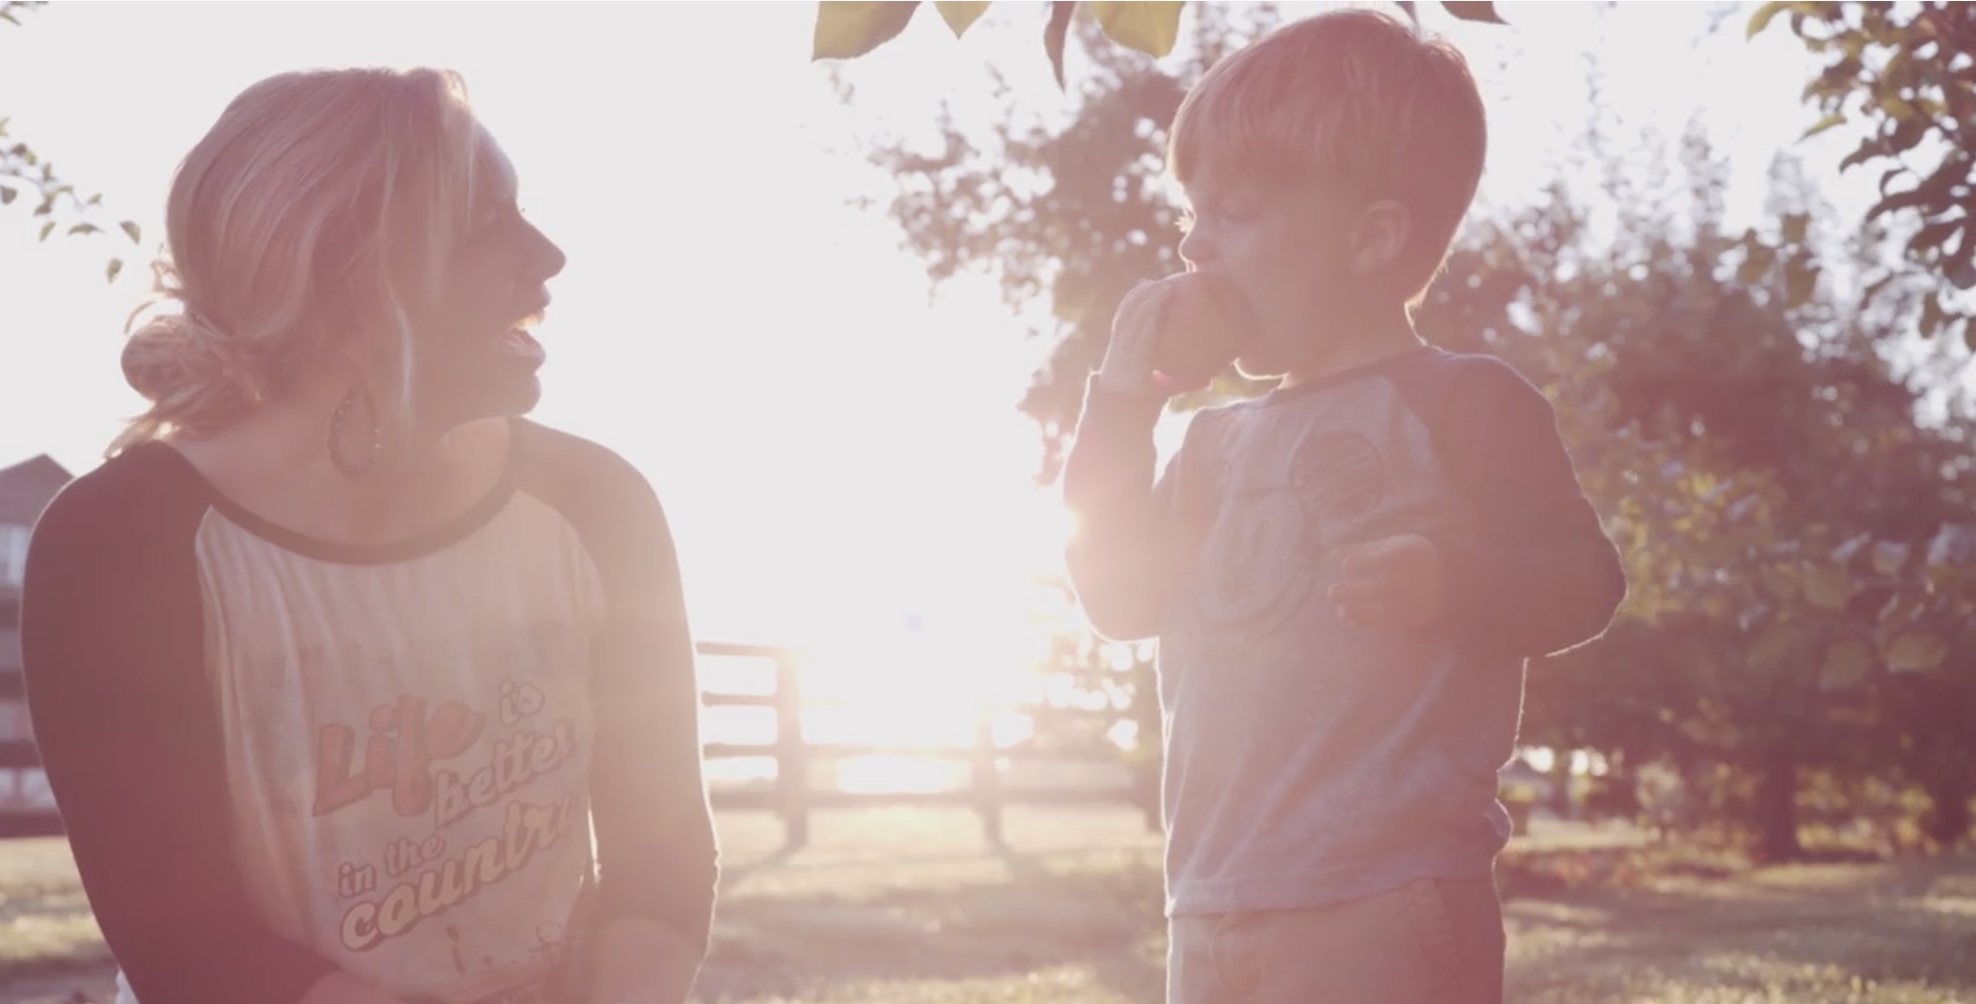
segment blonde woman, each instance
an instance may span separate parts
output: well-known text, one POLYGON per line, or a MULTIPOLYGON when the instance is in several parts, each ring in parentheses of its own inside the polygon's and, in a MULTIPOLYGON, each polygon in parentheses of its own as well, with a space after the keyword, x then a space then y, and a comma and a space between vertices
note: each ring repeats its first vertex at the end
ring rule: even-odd
POLYGON ((701 769, 693 650, 669 526, 647 481, 609 449, 520 418, 537 403, 543 350, 528 332, 565 257, 520 214, 512 166, 468 110, 461 81, 446 72, 352 70, 278 75, 242 92, 183 162, 171 188, 161 288, 178 306, 135 329, 122 356, 126 379, 151 403, 98 468, 73 482, 47 509, 30 544, 21 629, 33 724, 89 900, 118 964, 124 1004, 384 1004, 395 1002, 682 1002, 705 954, 718 864, 701 769))

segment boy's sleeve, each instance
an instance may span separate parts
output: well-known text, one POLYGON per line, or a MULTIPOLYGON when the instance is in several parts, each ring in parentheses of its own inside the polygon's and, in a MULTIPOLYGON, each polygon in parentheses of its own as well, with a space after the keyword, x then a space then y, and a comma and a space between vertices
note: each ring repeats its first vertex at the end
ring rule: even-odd
POLYGON ((1628 589, 1621 558, 1584 493, 1559 433, 1554 410, 1542 393, 1506 364, 1488 357, 1457 357, 1448 364, 1457 367, 1433 407, 1433 437, 1453 486, 1469 501, 1479 525, 1472 535, 1435 540, 1445 562, 1448 614, 1466 641, 1489 650, 1535 658, 1574 647, 1600 636, 1610 624, 1628 589))
POLYGON ((1063 484, 1065 504, 1075 522, 1065 556, 1071 583, 1089 622, 1100 635, 1118 642, 1155 637, 1177 577, 1182 535, 1174 506, 1177 456, 1156 479, 1157 452, 1152 433, 1166 402, 1162 397, 1116 393, 1101 387, 1094 375, 1088 383, 1085 407, 1064 467, 1063 484))

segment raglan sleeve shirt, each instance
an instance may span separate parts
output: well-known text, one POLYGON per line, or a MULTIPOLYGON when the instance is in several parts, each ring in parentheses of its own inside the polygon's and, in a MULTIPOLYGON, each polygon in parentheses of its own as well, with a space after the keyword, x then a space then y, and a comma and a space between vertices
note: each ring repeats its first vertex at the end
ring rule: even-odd
POLYGON ((32 726, 91 908, 134 994, 147 1004, 289 1004, 338 967, 309 948, 279 936, 258 922, 233 862, 225 753, 215 709, 205 685, 202 589, 194 549, 197 508, 175 494, 186 487, 140 461, 75 481, 50 504, 32 537, 23 591, 21 638, 32 726))
POLYGON ((1067 570, 1074 590, 1094 630, 1113 641, 1132 641, 1156 636, 1186 555, 1177 484, 1181 457, 1189 455, 1189 442, 1160 472, 1153 432, 1165 404, 1165 398, 1108 391, 1094 375, 1088 380, 1086 402, 1063 472, 1064 503, 1074 519, 1073 535, 1066 551, 1067 570))
POLYGON ((604 922, 629 917, 655 921, 679 934, 702 954, 708 945, 718 872, 716 839, 702 773, 695 652, 675 545, 660 500, 640 473, 612 452, 582 439, 533 427, 546 441, 538 452, 551 467, 539 491, 572 517, 604 582, 608 609, 605 629, 598 645, 592 686, 597 732, 592 778, 592 804, 604 922))
MULTIPOLYGON (((211 492, 171 450, 157 449, 121 457, 68 485, 45 512, 31 541, 22 611, 22 648, 33 727, 90 905, 131 990, 141 1004, 293 1004, 338 966, 337 961, 264 925, 237 865, 225 727, 208 680, 208 595, 196 543, 211 492)), ((718 876, 716 844, 702 772, 694 650, 673 539, 657 496, 636 469, 600 445, 523 423, 519 486, 562 514, 594 566, 605 604, 587 670, 594 726, 588 783, 599 926, 627 917, 655 921, 704 955, 718 876)))
POLYGON ((1508 365, 1488 356, 1451 357, 1447 377, 1438 381, 1440 392, 1424 400, 1445 470, 1476 518, 1476 533, 1437 540, 1446 574, 1447 612, 1458 638, 1485 651, 1534 658, 1574 647, 1602 635, 1629 591, 1621 559, 1585 494, 1559 432, 1554 409, 1542 393, 1508 365))

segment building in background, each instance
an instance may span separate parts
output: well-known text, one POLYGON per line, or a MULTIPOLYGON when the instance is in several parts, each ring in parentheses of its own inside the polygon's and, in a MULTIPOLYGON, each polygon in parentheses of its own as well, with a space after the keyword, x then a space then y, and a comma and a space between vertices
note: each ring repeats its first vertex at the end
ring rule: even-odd
POLYGON ((32 736, 23 691, 18 626, 21 587, 31 529, 44 507, 73 476, 46 454, 0 470, 0 835, 49 831, 59 826, 44 775, 38 768, 16 766, 23 759, 32 760, 32 736))

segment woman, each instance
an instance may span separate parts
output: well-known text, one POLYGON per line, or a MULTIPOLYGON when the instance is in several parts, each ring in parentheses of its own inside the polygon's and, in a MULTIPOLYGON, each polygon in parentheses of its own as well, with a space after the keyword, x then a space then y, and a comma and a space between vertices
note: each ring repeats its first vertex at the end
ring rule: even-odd
POLYGON ((21 635, 33 725, 90 904, 116 960, 125 1004, 683 1001, 706 949, 716 875, 715 844, 700 767, 694 656, 668 524, 647 482, 610 450, 519 418, 537 403, 542 349, 527 332, 565 258, 518 210, 512 166, 468 110, 459 79, 443 72, 355 70, 278 75, 241 93, 179 168, 168 202, 169 261, 159 286, 180 307, 135 329, 122 355, 126 378, 150 403, 99 468, 74 481, 47 509, 30 544, 21 635))

